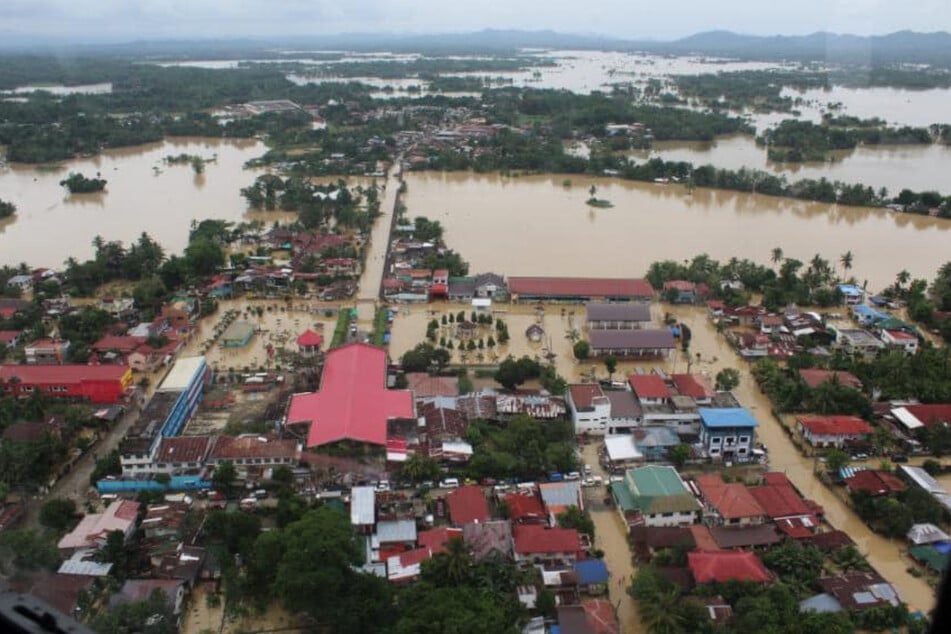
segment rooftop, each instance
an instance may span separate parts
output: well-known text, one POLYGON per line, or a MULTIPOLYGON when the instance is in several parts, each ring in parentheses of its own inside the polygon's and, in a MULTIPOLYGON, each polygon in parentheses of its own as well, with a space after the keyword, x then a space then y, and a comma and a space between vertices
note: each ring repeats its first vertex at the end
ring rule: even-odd
POLYGON ((769 524, 752 526, 716 526, 710 527, 711 534, 719 547, 723 549, 745 548, 772 545, 780 542, 782 538, 775 527, 769 524))
POLYGON ((76 364, 54 365, 27 365, 5 364, 0 366, 0 381, 8 381, 16 376, 24 384, 50 384, 54 383, 67 384, 78 383, 82 381, 120 381, 128 371, 128 367, 116 365, 84 365, 76 364))
POLYGON ((108 533, 114 531, 128 533, 135 524, 140 506, 137 502, 125 500, 114 500, 103 513, 87 514, 72 531, 64 536, 58 543, 58 548, 68 550, 80 548, 97 547, 99 541, 105 540, 108 533))
POLYGON ((508 510, 508 516, 512 521, 546 519, 547 517, 541 500, 537 495, 533 494, 514 493, 502 497, 501 500, 505 502, 508 510))
POLYGON ((700 408, 698 412, 701 418, 702 425, 708 428, 730 428, 734 427, 749 428, 756 428, 758 424, 756 420, 749 411, 743 408, 700 408))
POLYGON ((771 519, 796 516, 810 515, 810 509, 791 485, 787 484, 766 485, 749 487, 749 492, 764 510, 765 514, 771 519))
POLYGON ((635 394, 639 399, 667 399, 672 395, 663 378, 659 375, 655 374, 633 374, 628 377, 628 383, 635 394))
POLYGON ((447 397, 453 397, 457 396, 459 392, 457 379, 453 377, 445 377, 431 376, 427 373, 423 372, 406 373, 407 387, 414 395, 416 399, 442 396, 447 397))
POLYGON ((288 423, 310 423, 307 447, 319 446, 345 439, 383 446, 387 438, 387 421, 394 419, 410 419, 415 417, 412 393, 405 390, 386 390, 386 352, 381 348, 361 343, 353 343, 332 350, 327 354, 319 392, 296 394, 292 398, 287 418, 288 423))
POLYGON ((291 439, 277 439, 272 437, 249 434, 236 437, 228 436, 218 436, 209 457, 219 460, 230 460, 240 458, 295 458, 299 456, 300 451, 297 440, 291 439))
POLYGON ((852 491, 864 491, 874 496, 900 492, 906 490, 906 485, 899 478, 888 472, 881 470, 863 470, 857 472, 852 476, 845 480, 846 486, 852 491))
POLYGON ((451 492, 447 497, 450 518, 453 524, 460 526, 472 522, 483 522, 489 519, 489 510, 487 501, 480 487, 476 486, 464 486, 451 492))
POLYGON ((872 432, 871 426, 860 418, 853 416, 817 416, 815 417, 804 417, 797 419, 800 424, 813 435, 833 436, 840 435, 857 435, 868 434, 872 432))
POLYGON ((298 346, 305 347, 309 347, 320 346, 323 341, 323 336, 311 329, 308 329, 297 337, 296 342, 298 346))
POLYGON ((463 529, 459 528, 452 528, 443 526, 418 533, 417 540, 420 547, 428 548, 433 555, 444 552, 449 541, 453 539, 463 539, 463 529))
POLYGON ((189 463, 202 462, 208 454, 212 439, 210 436, 182 436, 178 437, 166 437, 161 440, 155 460, 156 463, 189 463))
POLYGON ((710 506, 717 510, 721 517, 727 520, 766 516, 766 512, 748 490, 744 483, 725 483, 719 474, 703 474, 696 477, 695 481, 703 497, 710 506))
POLYGON ((520 524, 515 526, 514 531, 515 552, 522 554, 551 553, 576 553, 583 550, 579 535, 576 529, 554 528, 549 528, 536 524, 520 524))
POLYGON ((724 583, 731 580, 764 583, 770 581, 771 576, 757 556, 753 552, 737 551, 720 551, 716 552, 694 552, 688 553, 688 566, 698 584, 714 582, 724 583))
POLYGON ((674 374, 670 376, 678 393, 698 399, 704 399, 716 397, 716 392, 705 376, 698 374, 674 374))
POLYGON ((639 349, 643 350, 670 349, 675 347, 673 336, 668 329, 636 329, 634 330, 590 330, 589 335, 590 345, 594 350, 609 349, 639 349))
POLYGON ((590 302, 585 305, 587 321, 628 321, 647 322, 651 321, 650 308, 649 304, 643 303, 622 303, 590 302))
POLYGON ((569 392, 571 400, 576 410, 581 411, 591 410, 594 406, 593 399, 602 399, 605 395, 600 386, 595 383, 589 383, 585 384, 575 384, 569 385, 569 392))
POLYGON ((175 363, 160 385, 156 390, 160 392, 182 391, 187 389, 191 384, 193 380, 199 373, 203 372, 206 366, 206 362, 204 356, 180 357, 175 363))
POLYGON ((859 390, 863 389, 861 381, 850 372, 842 371, 834 371, 819 369, 799 369, 799 377, 811 388, 815 388, 824 383, 834 381, 844 386, 853 388, 859 390))
POLYGON ((651 298, 654 294, 654 290, 650 283, 643 279, 620 278, 526 277, 510 277, 508 281, 509 291, 514 295, 524 295, 558 297, 608 297, 651 298))

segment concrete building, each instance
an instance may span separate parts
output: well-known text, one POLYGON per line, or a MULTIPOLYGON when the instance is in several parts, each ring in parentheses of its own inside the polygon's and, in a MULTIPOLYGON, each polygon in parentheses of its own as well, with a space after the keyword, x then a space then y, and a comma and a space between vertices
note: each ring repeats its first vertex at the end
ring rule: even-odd
POLYGON ((715 460, 746 462, 753 459, 754 433, 758 423, 749 411, 743 408, 700 408, 698 412, 700 416, 700 436, 699 441, 704 451, 715 460))
POLYGON ((641 525, 652 526, 687 526, 699 522, 702 508, 674 467, 652 465, 629 470, 621 482, 612 482, 610 488, 618 510, 628 527, 641 525))

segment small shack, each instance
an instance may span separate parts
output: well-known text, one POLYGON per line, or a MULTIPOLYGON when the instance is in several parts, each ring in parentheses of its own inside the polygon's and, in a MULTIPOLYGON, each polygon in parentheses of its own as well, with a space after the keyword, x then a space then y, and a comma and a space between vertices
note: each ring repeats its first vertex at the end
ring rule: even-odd
POLYGON ((247 321, 234 321, 227 329, 221 339, 221 346, 231 348, 240 348, 246 346, 254 335, 254 325, 247 321))

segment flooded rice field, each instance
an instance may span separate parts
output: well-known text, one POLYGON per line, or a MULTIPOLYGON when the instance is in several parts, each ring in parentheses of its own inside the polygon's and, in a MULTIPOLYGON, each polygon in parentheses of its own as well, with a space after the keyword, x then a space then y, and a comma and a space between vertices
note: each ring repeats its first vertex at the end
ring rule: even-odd
POLYGON ((684 185, 643 183, 562 175, 512 177, 463 173, 413 173, 408 176, 406 203, 412 215, 424 215, 443 223, 447 245, 463 254, 473 273, 491 271, 506 275, 538 275, 642 277, 651 262, 662 259, 685 260, 703 252, 721 260, 746 257, 767 265, 773 247, 782 247, 787 256, 807 261, 817 254, 834 262, 848 249, 855 255, 855 269, 873 290, 893 282, 897 272, 906 268, 913 276, 931 279, 946 260, 950 221, 883 210, 840 206, 736 192, 698 188, 689 193, 684 185), (585 205, 591 184, 597 186, 597 197, 613 202, 614 208, 596 209, 585 205))
POLYGON ((198 138, 175 138, 159 143, 107 151, 95 157, 65 161, 56 169, 19 165, 0 168, 0 199, 15 203, 17 215, 0 222, 0 264, 14 264, 24 261, 34 266, 60 266, 70 255, 83 260, 93 254, 92 240, 97 235, 129 243, 146 231, 170 253, 180 252, 186 244, 191 222, 211 218, 233 221, 267 219, 267 214, 249 214, 239 189, 251 183, 259 172, 244 169, 244 163, 263 154, 266 148, 259 141, 198 138), (105 193, 71 195, 58 183, 72 172, 80 172, 89 177, 99 174, 108 181, 105 193), (189 165, 166 165, 163 157, 182 153, 216 159, 206 165, 204 174, 196 174, 189 165))

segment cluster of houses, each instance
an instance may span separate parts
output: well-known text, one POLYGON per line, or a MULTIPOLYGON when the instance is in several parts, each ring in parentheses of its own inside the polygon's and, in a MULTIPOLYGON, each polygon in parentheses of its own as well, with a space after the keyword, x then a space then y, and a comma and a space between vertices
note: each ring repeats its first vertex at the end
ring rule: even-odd
POLYGON ((852 285, 842 284, 837 287, 854 323, 852 327, 828 323, 825 317, 813 311, 801 311, 793 304, 779 313, 771 313, 762 305, 730 307, 723 302, 714 300, 706 303, 711 319, 728 325, 727 336, 742 357, 751 360, 767 357, 784 360, 802 349, 802 337, 808 337, 810 353, 827 357, 832 349, 839 349, 852 356, 873 359, 880 351, 892 349, 911 355, 917 354, 920 335, 915 327, 882 310, 888 302, 882 297, 870 297, 867 304, 864 290, 852 285))
POLYGON ((437 516, 428 515, 424 505, 369 487, 353 487, 350 499, 351 523, 364 540, 366 555, 364 569, 398 584, 410 583, 420 577, 423 562, 447 550, 452 540, 460 540, 477 562, 498 558, 514 561, 523 569, 536 569, 541 583, 518 587, 518 598, 528 608, 534 608, 540 589, 547 588, 555 594, 560 618, 605 619, 610 629, 596 630, 618 632, 616 618, 604 599, 609 576, 605 561, 591 557, 591 537, 573 528, 560 528, 556 517, 573 507, 583 511, 584 505, 580 484, 576 481, 519 485, 517 492, 500 486, 488 498, 482 486, 463 486, 436 500, 437 516))
MULTIPOLYGON (((619 512, 629 530, 636 560, 650 564, 659 553, 680 550, 686 553, 686 566, 655 563, 661 574, 686 593, 710 583, 745 582, 768 584, 776 580, 763 563, 759 553, 788 541, 812 545, 829 554, 854 543, 844 532, 823 529, 822 521, 823 509, 812 501, 802 498, 784 474, 769 471, 755 487, 739 482, 727 482, 717 473, 702 474, 685 481, 672 466, 651 465, 629 470, 621 481, 612 483, 611 491, 619 512)), ((875 572, 846 572, 818 579, 824 592, 801 602, 801 609, 833 612, 859 610, 898 605, 901 599, 894 588, 875 572)), ((704 597, 714 620, 728 621, 732 614, 732 607, 720 597, 704 597)))
POLYGON ((667 374, 656 372, 630 375, 625 383, 608 388, 595 383, 569 385, 567 393, 567 404, 577 434, 605 436, 604 466, 613 471, 621 470, 632 464, 648 461, 666 461, 670 450, 677 445, 686 444, 691 448, 691 458, 742 463, 765 460, 765 453, 755 443, 756 419, 739 405, 730 392, 715 392, 706 376, 698 374, 667 374))

